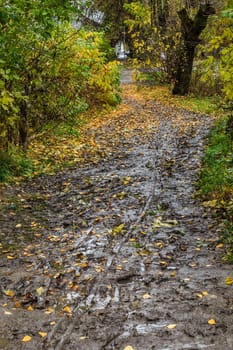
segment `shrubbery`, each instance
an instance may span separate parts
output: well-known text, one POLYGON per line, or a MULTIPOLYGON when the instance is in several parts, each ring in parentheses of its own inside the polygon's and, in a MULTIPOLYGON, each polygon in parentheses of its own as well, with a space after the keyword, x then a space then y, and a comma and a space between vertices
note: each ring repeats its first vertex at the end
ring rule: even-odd
POLYGON ((62 5, 54 5, 52 0, 42 1, 38 0, 31 2, 23 0, 12 0, 3 2, 0 23, 1 34, 0 43, 0 145, 2 152, 9 154, 13 148, 20 148, 26 151, 31 135, 51 120, 65 120, 69 118, 78 118, 78 114, 92 104, 116 104, 119 99, 119 76, 117 62, 108 62, 106 58, 108 53, 101 49, 107 46, 101 33, 91 32, 76 28, 71 23, 71 12, 70 1, 64 1, 62 5))

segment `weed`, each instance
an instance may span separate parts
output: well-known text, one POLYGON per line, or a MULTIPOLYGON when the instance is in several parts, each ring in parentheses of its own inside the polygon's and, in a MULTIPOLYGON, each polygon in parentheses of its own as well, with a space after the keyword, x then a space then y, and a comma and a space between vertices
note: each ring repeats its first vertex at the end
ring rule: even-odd
POLYGON ((199 184, 200 188, 199 193, 205 199, 211 202, 210 200, 214 200, 213 214, 222 221, 222 229, 221 238, 225 243, 227 247, 226 255, 224 259, 225 261, 233 263, 233 223, 232 225, 233 217, 233 157, 231 143, 231 135, 226 131, 227 123, 227 118, 222 118, 215 126, 211 132, 209 138, 209 142, 203 162, 203 170, 200 177, 199 184))
POLYGON ((12 154, 10 155, 3 152, 1 152, 0 155, 0 181, 4 182, 5 181, 9 178, 22 175, 28 175, 33 172, 33 165, 31 161, 22 154, 12 154))

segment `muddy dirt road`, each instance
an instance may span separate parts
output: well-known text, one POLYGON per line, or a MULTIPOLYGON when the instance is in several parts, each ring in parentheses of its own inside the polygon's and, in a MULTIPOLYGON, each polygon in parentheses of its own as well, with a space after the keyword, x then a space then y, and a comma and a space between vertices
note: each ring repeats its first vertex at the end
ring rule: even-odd
POLYGON ((82 167, 52 176, 45 176, 26 183, 17 188, 9 186, 5 191, 4 206, 1 217, 2 254, 0 260, 0 349, 63 350, 187 350, 233 350, 233 288, 224 284, 226 277, 232 274, 232 266, 221 264, 221 251, 218 247, 217 224, 206 209, 195 199, 194 195, 205 139, 212 121, 206 117, 170 106, 165 107, 153 100, 145 100, 129 90, 125 95, 123 105, 127 110, 120 111, 100 128, 91 131, 99 142, 108 135, 113 150, 105 153, 105 140, 102 147, 104 155, 98 163, 88 162, 82 167), (132 132, 130 124, 135 124, 132 132), (7 244, 12 248, 7 251, 7 244))

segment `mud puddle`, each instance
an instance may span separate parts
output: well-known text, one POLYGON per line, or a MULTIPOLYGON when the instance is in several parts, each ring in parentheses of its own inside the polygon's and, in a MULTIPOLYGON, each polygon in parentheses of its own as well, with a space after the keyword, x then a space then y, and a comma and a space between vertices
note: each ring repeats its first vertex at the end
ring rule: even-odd
MULTIPOLYGON (((225 285, 225 278, 232 273, 232 268, 222 264, 217 242, 217 224, 194 197, 195 187, 206 137, 211 123, 207 117, 182 110, 165 108, 154 101, 138 101, 132 96, 124 102, 137 107, 135 112, 143 118, 147 128, 147 138, 139 127, 129 139, 125 133, 114 151, 96 165, 88 164, 84 167, 53 176, 39 178, 18 188, 8 188, 5 194, 9 199, 2 214, 2 237, 13 242, 14 237, 29 231, 34 238, 32 242, 20 241, 20 249, 3 253, 0 262, 1 314, 0 349, 97 350, 107 349, 126 350, 193 350, 200 349, 231 350, 233 346, 233 308, 232 287, 225 285), (26 336, 31 337, 27 343, 21 340, 26 336), (18 207, 12 199, 17 198, 18 207)), ((115 127, 110 124, 107 130, 103 129, 97 137, 115 127)))

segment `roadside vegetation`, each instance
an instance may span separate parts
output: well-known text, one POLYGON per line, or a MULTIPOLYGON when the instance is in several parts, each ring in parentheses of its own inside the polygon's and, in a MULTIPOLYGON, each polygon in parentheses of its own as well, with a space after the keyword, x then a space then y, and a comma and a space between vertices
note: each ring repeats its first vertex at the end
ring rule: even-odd
POLYGON ((233 155, 232 150, 233 144, 232 125, 233 119, 231 114, 230 116, 219 119, 210 134, 205 156, 203 160, 203 169, 200 178, 199 184, 200 190, 199 192, 204 201, 203 205, 210 208, 216 217, 222 219, 220 226, 220 239, 222 243, 226 245, 226 254, 224 258, 227 262, 233 263, 233 155))

